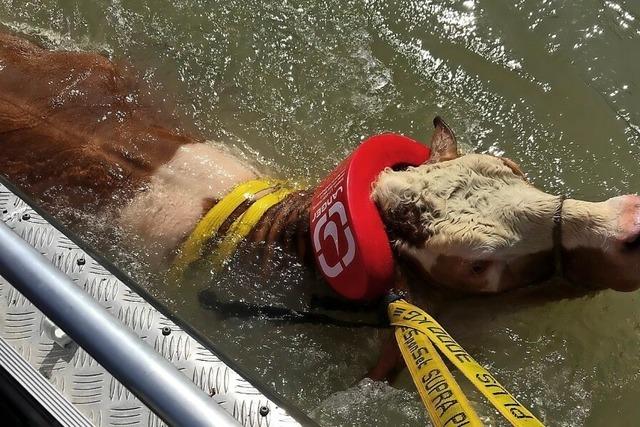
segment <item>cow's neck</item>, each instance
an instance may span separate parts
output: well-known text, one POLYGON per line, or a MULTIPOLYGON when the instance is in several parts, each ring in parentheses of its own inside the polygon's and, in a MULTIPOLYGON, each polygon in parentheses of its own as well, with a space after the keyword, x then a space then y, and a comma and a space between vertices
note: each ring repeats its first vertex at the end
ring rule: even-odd
MULTIPOLYGON (((298 257, 301 262, 309 261, 311 241, 309 235, 309 209, 312 192, 301 190, 290 193, 282 200, 266 210, 249 229, 243 230, 257 214, 255 210, 249 213, 259 203, 277 192, 272 188, 258 194, 255 199, 246 199, 239 206, 230 208, 229 214, 223 213, 242 192, 248 191, 248 187, 242 185, 221 200, 211 201, 210 211, 196 226, 192 234, 181 244, 181 248, 175 252, 175 257, 172 261, 172 274, 182 275, 189 266, 200 258, 211 258, 213 270, 221 268, 229 259, 234 257, 236 251, 242 246, 241 252, 251 253, 250 262, 259 266, 262 271, 269 271, 275 247, 279 247, 285 251, 298 257), (240 234, 240 241, 236 241, 238 234, 240 234), (238 228, 238 223, 243 225, 238 228)), ((266 181, 252 181, 246 184, 264 182, 266 181)), ((247 258, 243 256, 243 262, 248 262, 247 258)))
MULTIPOLYGON (((183 145, 169 162, 159 168, 144 187, 121 212, 120 221, 123 226, 141 238, 145 246, 151 246, 160 263, 170 262, 175 251, 192 231, 208 210, 239 184, 257 177, 258 173, 239 158, 220 147, 204 144, 183 145)), ((309 210, 312 193, 308 191, 297 191, 267 211, 247 237, 250 242, 266 242, 262 259, 265 264, 270 259, 274 246, 278 245, 308 261, 310 252, 309 223, 309 210)), ((223 232, 230 221, 219 230, 223 232)))
POLYGON ((312 191, 305 190, 296 192, 290 195, 281 202, 267 211, 246 239, 255 243, 262 242, 266 243, 262 257, 262 261, 265 265, 270 261, 273 248, 279 246, 288 252, 297 255, 301 262, 307 262, 311 260, 311 240, 309 230, 309 213, 312 196, 312 191))

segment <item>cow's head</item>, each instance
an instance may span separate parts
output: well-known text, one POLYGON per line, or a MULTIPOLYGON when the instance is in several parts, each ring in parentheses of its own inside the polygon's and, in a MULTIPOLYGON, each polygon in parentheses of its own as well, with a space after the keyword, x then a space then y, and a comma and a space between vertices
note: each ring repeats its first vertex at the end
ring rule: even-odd
POLYGON ((607 288, 624 291, 640 288, 640 197, 633 195, 620 196, 601 202, 590 202, 568 199, 563 202, 561 197, 545 193, 528 183, 519 167, 510 159, 480 154, 459 155, 454 134, 442 119, 436 118, 432 146, 432 158, 425 164, 399 171, 385 170, 375 183, 372 196, 379 207, 390 236, 399 254, 417 265, 429 281, 451 288, 469 292, 492 293, 532 284, 549 278, 556 270, 556 263, 561 261, 564 277, 580 286, 596 289, 607 288))

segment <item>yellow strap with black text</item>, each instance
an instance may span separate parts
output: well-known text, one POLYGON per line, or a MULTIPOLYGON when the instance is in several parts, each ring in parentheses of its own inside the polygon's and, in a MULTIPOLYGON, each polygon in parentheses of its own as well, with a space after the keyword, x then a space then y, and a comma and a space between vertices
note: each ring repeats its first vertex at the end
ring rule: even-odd
MULTIPOLYGON (((402 330, 409 328, 416 331, 416 335, 422 335, 432 342, 435 347, 452 362, 491 403, 513 426, 522 427, 540 427, 544 425, 499 383, 489 372, 476 361, 428 314, 419 308, 401 299, 388 305, 388 313, 391 324, 402 330)), ((413 381, 417 384, 424 381, 424 377, 414 377, 412 372, 413 381)), ((401 351, 405 352, 409 349, 402 349, 404 344, 400 340, 401 351)))
POLYGON ((254 203, 238 218, 233 223, 227 232, 225 237, 216 250, 212 259, 215 270, 219 270, 231 256, 242 239, 247 236, 264 215, 268 209, 274 206, 296 190, 288 188, 282 188, 261 198, 254 203))
POLYGON ((259 193, 279 185, 279 181, 271 180, 258 179, 245 182, 237 186, 228 194, 224 197, 203 217, 183 244, 178 255, 174 261, 171 269, 171 273, 175 278, 179 278, 187 267, 202 256, 202 248, 206 242, 216 234, 221 226, 238 207, 244 202, 253 198, 259 193))
POLYGON ((447 367, 426 335, 413 328, 399 327, 395 329, 395 335, 401 350, 402 355, 413 378, 420 380, 414 381, 422 400, 426 407, 433 422, 436 427, 463 426, 478 427, 483 425, 447 367))

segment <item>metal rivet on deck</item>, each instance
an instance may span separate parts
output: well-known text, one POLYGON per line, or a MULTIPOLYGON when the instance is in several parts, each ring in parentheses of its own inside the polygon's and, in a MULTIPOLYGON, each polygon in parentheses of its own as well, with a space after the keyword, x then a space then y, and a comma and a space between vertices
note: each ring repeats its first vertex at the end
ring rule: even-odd
POLYGON ((268 407, 266 406, 261 406, 259 410, 259 414, 264 417, 268 415, 270 411, 268 407))
POLYGON ((31 218, 30 215, 31 214, 25 213, 22 215, 22 219, 25 220, 25 221, 30 219, 31 218))
POLYGON ((8 212, 8 210, 7 209, 3 209, 2 212, 3 214, 7 214, 8 212))
POLYGON ((166 326, 162 328, 162 333, 164 336, 168 336, 171 332, 171 328, 167 326, 166 326))
POLYGON ((77 264, 78 266, 82 266, 86 264, 86 260, 83 258, 78 258, 77 260, 77 264))

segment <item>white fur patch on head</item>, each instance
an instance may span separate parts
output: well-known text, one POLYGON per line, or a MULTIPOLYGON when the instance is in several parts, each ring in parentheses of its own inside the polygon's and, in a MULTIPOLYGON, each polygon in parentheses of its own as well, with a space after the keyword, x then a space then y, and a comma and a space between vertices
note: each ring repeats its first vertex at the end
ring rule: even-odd
POLYGON ((457 256, 469 259, 487 258, 501 260, 547 250, 552 246, 553 213, 557 206, 557 197, 545 193, 528 184, 499 158, 490 155, 470 154, 449 161, 412 167, 402 171, 385 170, 374 184, 372 196, 384 214, 392 215, 404 207, 410 206, 418 210, 420 226, 430 236, 424 243, 423 248, 434 254, 457 256))
POLYGON ((402 171, 384 170, 373 185, 372 198, 378 205, 390 238, 400 254, 421 266, 428 283, 436 284, 466 292, 494 293, 546 280, 556 269, 553 260, 562 261, 564 277, 592 288, 610 288, 620 290, 632 290, 640 288, 640 198, 636 195, 619 196, 598 203, 567 199, 561 205, 559 197, 544 193, 526 182, 512 162, 488 155, 470 154, 447 161, 425 164, 402 171), (553 235, 559 231, 562 253, 553 252, 553 235))

